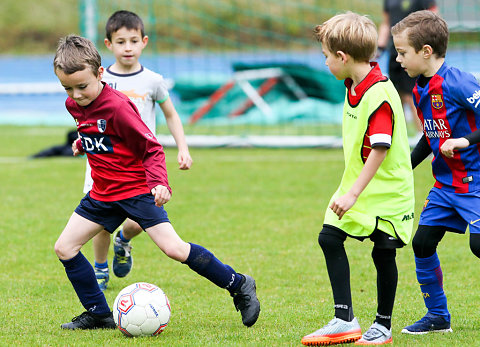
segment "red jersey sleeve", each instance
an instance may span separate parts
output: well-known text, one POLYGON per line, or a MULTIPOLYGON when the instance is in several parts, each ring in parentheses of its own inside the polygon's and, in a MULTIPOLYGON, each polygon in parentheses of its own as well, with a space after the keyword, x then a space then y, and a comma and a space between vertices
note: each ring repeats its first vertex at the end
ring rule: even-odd
POLYGON ((366 134, 365 135, 362 150, 362 158, 365 163, 372 149, 378 146, 382 146, 390 149, 392 139, 393 129, 393 113, 390 105, 386 102, 381 105, 381 107, 370 117, 366 134))
POLYGON ((367 134, 369 137, 370 146, 373 148, 377 146, 383 146, 388 148, 391 146, 393 130, 393 112, 391 106, 386 102, 370 117, 369 124, 367 134))

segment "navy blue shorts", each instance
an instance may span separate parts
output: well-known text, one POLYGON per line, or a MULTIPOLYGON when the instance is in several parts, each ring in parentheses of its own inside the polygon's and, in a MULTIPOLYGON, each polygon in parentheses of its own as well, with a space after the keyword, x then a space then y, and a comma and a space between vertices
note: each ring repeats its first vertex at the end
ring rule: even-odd
POLYGON ((155 225, 166 222, 170 222, 167 213, 164 208, 155 206, 154 196, 148 193, 117 201, 109 202, 98 201, 90 197, 90 193, 87 193, 75 210, 77 214, 91 221, 101 225, 110 233, 113 233, 124 221, 127 217, 138 223, 144 230, 155 225))
POLYGON ((420 216, 419 225, 436 226, 446 227, 450 231, 460 233, 465 233, 468 224, 470 233, 480 233, 480 191, 465 193, 456 193, 433 187, 430 192, 426 200, 423 211, 420 216))

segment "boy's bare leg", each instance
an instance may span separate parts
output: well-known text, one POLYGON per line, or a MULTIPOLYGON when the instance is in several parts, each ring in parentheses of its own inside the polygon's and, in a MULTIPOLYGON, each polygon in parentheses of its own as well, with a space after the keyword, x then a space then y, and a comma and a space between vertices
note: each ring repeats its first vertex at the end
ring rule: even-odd
POLYGON ((123 225, 122 229, 122 233, 125 239, 131 239, 136 236, 140 234, 143 230, 141 226, 137 223, 132 220, 127 218, 123 225))
POLYGON ((158 224, 150 228, 147 228, 146 232, 158 247, 169 257, 180 262, 185 262, 187 259, 190 252, 191 247, 189 243, 184 242, 178 235, 170 223, 167 222, 158 224))
POLYGON ((93 239, 93 246, 95 261, 97 263, 103 263, 107 262, 108 252, 110 244, 111 234, 105 230, 103 230, 97 234, 93 239))
POLYGON ((55 251, 60 260, 67 260, 76 256, 79 252, 82 246, 102 230, 102 226, 83 217, 74 212, 68 222, 55 244, 55 251))
POLYGON ((95 273, 99 287, 104 292, 107 288, 109 280, 108 255, 108 250, 109 252, 111 234, 105 230, 101 230, 92 240, 93 244, 94 255, 95 261, 95 273))

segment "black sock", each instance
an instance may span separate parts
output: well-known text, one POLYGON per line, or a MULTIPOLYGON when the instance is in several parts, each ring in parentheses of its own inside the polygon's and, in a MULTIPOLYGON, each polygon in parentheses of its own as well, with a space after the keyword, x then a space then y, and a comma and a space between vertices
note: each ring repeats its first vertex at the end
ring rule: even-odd
POLYGON ((396 255, 396 249, 379 249, 374 247, 372 251, 372 256, 377 272, 377 298, 378 302, 377 313, 375 321, 376 322, 383 325, 389 329, 391 328, 391 317, 393 310, 394 303, 398 279, 398 273, 395 259, 396 255))
POLYGON ((319 236, 318 241, 323 251, 325 258, 329 277, 333 294, 335 306, 335 316, 346 321, 350 321, 354 318, 351 295, 350 282, 349 262, 345 251, 344 244, 346 237, 340 230, 331 228, 324 226, 319 236))
POLYGON ((335 317, 349 322, 353 320, 354 316, 352 307, 350 306, 340 304, 336 304, 334 305, 335 311, 335 317))

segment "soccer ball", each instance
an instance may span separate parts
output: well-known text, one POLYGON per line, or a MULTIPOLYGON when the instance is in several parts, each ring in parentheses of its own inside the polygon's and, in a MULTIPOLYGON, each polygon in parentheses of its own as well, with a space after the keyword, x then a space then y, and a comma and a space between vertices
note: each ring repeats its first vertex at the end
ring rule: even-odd
POLYGON ((143 282, 139 282, 130 285, 120 291, 114 302, 113 309, 113 316, 118 329, 128 336, 152 336, 159 335, 166 327, 169 321, 171 314, 171 308, 167 297, 163 291, 155 285, 143 282))

